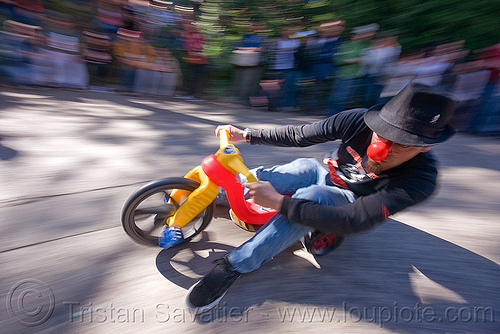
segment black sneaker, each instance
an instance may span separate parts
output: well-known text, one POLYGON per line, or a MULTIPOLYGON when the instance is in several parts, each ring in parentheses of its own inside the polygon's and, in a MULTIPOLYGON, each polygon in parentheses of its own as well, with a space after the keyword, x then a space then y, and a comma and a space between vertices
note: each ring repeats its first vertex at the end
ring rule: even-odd
POLYGON ((338 248, 345 238, 343 236, 332 233, 324 233, 319 231, 315 231, 308 234, 302 241, 307 251, 316 256, 322 256, 327 254, 338 248))
POLYGON ((217 264, 215 268, 189 289, 186 298, 186 303, 190 310, 198 314, 205 312, 216 306, 226 293, 228 289, 241 274, 232 267, 226 257, 225 257, 216 261, 217 264))

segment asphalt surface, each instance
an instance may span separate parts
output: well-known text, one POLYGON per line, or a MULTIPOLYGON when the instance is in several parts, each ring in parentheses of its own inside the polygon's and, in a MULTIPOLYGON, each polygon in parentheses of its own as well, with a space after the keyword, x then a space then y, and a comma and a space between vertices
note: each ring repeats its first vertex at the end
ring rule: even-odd
MULTIPOLYGON (((215 311, 195 317, 183 303, 186 290, 213 267, 213 261, 249 238, 252 234, 232 225, 224 208, 218 208, 213 221, 202 235, 186 245, 167 250, 135 244, 124 232, 120 223, 120 211, 125 200, 136 188, 150 180, 183 175, 219 147, 214 132, 216 125, 230 123, 244 127, 267 127, 316 121, 321 117, 294 113, 270 112, 221 103, 203 102, 166 101, 108 93, 61 90, 34 90, 1 88, 0 96, 0 333, 260 333, 264 331, 280 333, 312 333, 327 332, 352 333, 500 333, 500 140, 460 134, 433 149, 441 164, 439 191, 428 201, 395 216, 371 232, 350 236, 334 253, 315 259, 297 246, 287 250, 255 272, 240 277, 215 311)), ((337 146, 333 142, 304 149, 255 146, 242 143, 238 146, 248 166, 281 164, 298 157, 320 157, 337 146)))

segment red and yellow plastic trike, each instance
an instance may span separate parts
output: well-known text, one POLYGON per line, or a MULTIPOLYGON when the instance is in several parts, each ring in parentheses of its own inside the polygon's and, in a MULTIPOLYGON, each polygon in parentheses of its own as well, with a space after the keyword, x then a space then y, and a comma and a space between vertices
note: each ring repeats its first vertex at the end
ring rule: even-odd
MULTIPOLYGON (((220 148, 215 154, 205 157, 200 165, 194 168, 183 177, 176 177, 153 181, 139 188, 128 198, 123 207, 121 215, 122 224, 127 234, 135 241, 142 244, 167 248, 189 241, 208 226, 213 216, 214 202, 221 188, 225 189, 230 207, 231 219, 240 227, 248 231, 254 232, 267 222, 271 217, 277 213, 274 209, 262 207, 250 200, 246 200, 244 194, 244 188, 240 182, 240 174, 244 176, 249 183, 258 181, 245 165, 239 152, 233 144, 229 142, 229 133, 226 129, 219 132, 220 142, 220 148)), ((314 233, 304 239, 304 244, 309 252, 316 255, 322 255, 329 252, 340 244, 342 237, 332 234, 314 233)))

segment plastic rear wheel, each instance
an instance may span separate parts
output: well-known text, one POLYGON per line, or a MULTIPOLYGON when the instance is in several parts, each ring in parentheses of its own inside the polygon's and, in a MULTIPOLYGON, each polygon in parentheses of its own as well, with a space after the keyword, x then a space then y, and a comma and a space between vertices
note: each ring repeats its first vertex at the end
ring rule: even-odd
MULTIPOLYGON (((177 189, 193 192, 199 186, 199 182, 186 178, 169 178, 164 180, 154 181, 149 183, 136 190, 127 200, 122 208, 121 217, 122 226, 127 234, 136 242, 145 245, 154 246, 158 246, 158 236, 166 225, 166 218, 173 216, 182 203, 178 203, 170 197, 171 192, 177 189)), ((183 243, 189 241, 208 226, 213 216, 214 203, 212 203, 207 207, 191 221, 181 228, 184 236, 183 243)))
POLYGON ((338 248, 344 239, 344 237, 333 233, 329 233, 313 232, 310 236, 306 236, 304 242, 307 251, 314 255, 318 256, 322 256, 327 254, 338 248))

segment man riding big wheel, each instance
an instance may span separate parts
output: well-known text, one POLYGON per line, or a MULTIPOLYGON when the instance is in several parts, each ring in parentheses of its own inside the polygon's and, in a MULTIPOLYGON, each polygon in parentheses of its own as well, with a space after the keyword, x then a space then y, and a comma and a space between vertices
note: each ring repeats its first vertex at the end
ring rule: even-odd
MULTIPOLYGON (((276 255, 305 237, 315 233, 331 235, 341 238, 346 235, 372 229, 392 215, 429 197, 435 191, 437 175, 436 161, 430 151, 433 145, 445 141, 453 135, 454 131, 449 125, 457 104, 451 97, 433 91, 430 87, 412 82, 386 104, 366 109, 347 110, 316 123, 297 126, 285 126, 269 129, 240 129, 231 125, 218 126, 217 132, 222 128, 229 130, 231 141, 246 141, 252 144, 303 147, 340 139, 341 143, 335 154, 325 160, 328 169, 315 159, 297 159, 288 164, 267 168, 259 167, 255 172, 259 182, 245 183, 250 195, 257 204, 274 209, 278 212, 250 239, 218 261, 215 268, 189 289, 186 302, 190 309, 199 313, 215 307, 235 280, 243 274, 257 269, 276 255)), ((325 239, 317 242, 329 242, 325 239)))

